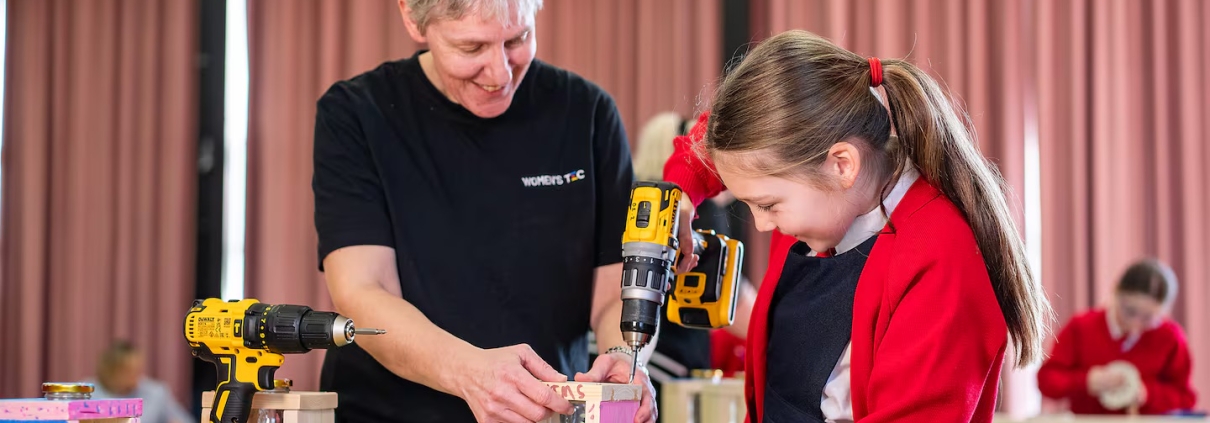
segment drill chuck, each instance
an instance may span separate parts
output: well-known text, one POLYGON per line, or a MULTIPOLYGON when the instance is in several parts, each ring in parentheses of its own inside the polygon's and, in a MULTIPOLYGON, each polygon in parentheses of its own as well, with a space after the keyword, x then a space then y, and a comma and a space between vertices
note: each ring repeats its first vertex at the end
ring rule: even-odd
POLYGON ((659 303, 638 299, 628 299, 623 301, 621 328, 623 339, 627 344, 633 347, 647 345, 657 332, 660 320, 659 316, 660 310, 659 303))
POLYGON ((329 349, 347 345, 353 341, 353 325, 351 320, 336 313, 316 311, 307 306, 291 305, 272 305, 257 302, 248 308, 247 314, 251 323, 244 335, 246 345, 252 347, 260 347, 275 353, 304 353, 314 349, 329 349))
POLYGON ((645 346, 656 333, 659 325, 661 308, 664 304, 666 293, 674 276, 673 267, 676 252, 675 245, 669 247, 651 243, 633 242, 623 245, 623 263, 621 331, 625 341, 634 348, 645 346))

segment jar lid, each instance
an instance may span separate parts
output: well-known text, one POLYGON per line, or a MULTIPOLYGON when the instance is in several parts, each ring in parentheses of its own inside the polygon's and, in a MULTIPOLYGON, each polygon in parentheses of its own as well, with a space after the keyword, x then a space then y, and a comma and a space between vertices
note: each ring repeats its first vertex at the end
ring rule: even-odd
POLYGON ((291 379, 274 379, 274 389, 287 388, 292 387, 293 384, 291 379))
POLYGON ((89 383, 65 382, 47 382, 42 384, 42 393, 93 393, 95 389, 93 384, 89 383))
POLYGON ((720 369, 694 369, 690 371, 690 376, 695 379, 710 379, 721 378, 723 375, 723 371, 720 369))

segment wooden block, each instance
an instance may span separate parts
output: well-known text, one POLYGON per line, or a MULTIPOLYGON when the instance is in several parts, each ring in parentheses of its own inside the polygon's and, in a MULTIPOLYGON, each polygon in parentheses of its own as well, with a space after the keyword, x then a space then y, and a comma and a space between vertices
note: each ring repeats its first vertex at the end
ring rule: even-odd
POLYGON ((101 419, 124 418, 134 418, 141 417, 143 409, 143 401, 139 399, 107 399, 85 400, 47 400, 39 398, 35 399, 20 399, 0 400, 0 421, 56 421, 96 421, 101 419))
MULTIPOLYGON (((252 409, 304 410, 316 410, 335 409, 337 405, 337 394, 332 392, 321 392, 299 391, 298 392, 280 393, 258 392, 253 396, 252 409)), ((204 408, 213 405, 214 391, 205 391, 202 395, 202 402, 204 408)))
POLYGON ((283 412, 283 423, 334 423, 334 410, 287 410, 283 412))
POLYGON ((702 386, 699 396, 701 423, 728 423, 743 422, 747 413, 744 392, 744 380, 732 379, 723 379, 718 382, 702 386))
POLYGON ((713 383, 711 379, 693 379, 679 379, 662 382, 662 390, 658 399, 659 415, 662 421, 679 423, 690 422, 698 422, 700 413, 696 401, 700 392, 705 385, 713 383))
POLYGON ((566 422, 575 423, 632 423, 640 404, 642 388, 636 385, 609 383, 557 382, 546 382, 547 386, 577 407, 577 412, 571 416, 556 415, 547 419, 544 423, 562 423, 566 422))
MULTIPOLYGON (((334 409, 327 409, 325 410, 283 410, 282 413, 281 423, 335 423, 334 413, 334 409)), ((201 423, 210 423, 210 416, 211 408, 207 407, 202 409, 200 420, 201 423)), ((5 423, 1 420, 0 423, 5 423)))
MULTIPOLYGON (((282 410, 282 423, 334 423, 334 410, 337 406, 337 393, 328 392, 299 391, 286 393, 272 392, 258 392, 253 396, 252 410, 262 409, 282 410)), ((201 423, 209 423, 213 403, 214 391, 205 391, 202 396, 202 409, 200 419, 201 423)))
POLYGON ((641 400, 641 388, 637 385, 610 383, 566 382, 545 382, 546 385, 566 399, 580 401, 636 401, 641 400))

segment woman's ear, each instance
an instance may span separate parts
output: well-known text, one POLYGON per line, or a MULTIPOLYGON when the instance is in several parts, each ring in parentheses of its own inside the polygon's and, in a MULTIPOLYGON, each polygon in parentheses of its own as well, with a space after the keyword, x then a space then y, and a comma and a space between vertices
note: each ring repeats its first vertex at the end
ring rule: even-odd
POLYGON ((829 149, 825 164, 824 173, 830 177, 836 178, 841 188, 846 189, 852 188, 856 184, 861 167, 861 158, 860 151, 855 144, 847 141, 842 141, 832 145, 829 149))
POLYGON ((422 44, 427 42, 426 37, 416 21, 412 19, 411 9, 407 4, 406 0, 398 0, 398 4, 403 22, 410 37, 415 41, 422 44))

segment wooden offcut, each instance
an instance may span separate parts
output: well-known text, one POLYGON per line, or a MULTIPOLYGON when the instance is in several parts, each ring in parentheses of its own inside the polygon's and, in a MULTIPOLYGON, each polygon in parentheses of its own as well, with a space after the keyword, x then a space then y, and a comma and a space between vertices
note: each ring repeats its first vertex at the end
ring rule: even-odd
MULTIPOLYGON (((319 392, 299 391, 297 392, 257 392, 253 397, 252 406, 253 410, 263 409, 282 410, 283 423, 335 423, 334 411, 337 406, 337 394, 330 392, 319 392)), ((202 404, 201 423, 210 423, 210 417, 214 395, 214 391, 207 391, 202 393, 202 404)))
MULTIPOLYGON (((563 382, 545 382, 547 386, 574 405, 581 404, 583 411, 583 423, 632 423, 639 407, 641 399, 642 389, 636 385, 611 383, 563 382)), ((572 420, 567 416, 555 415, 548 418, 544 423, 559 423, 572 420)))

